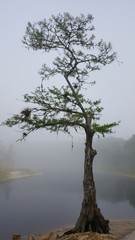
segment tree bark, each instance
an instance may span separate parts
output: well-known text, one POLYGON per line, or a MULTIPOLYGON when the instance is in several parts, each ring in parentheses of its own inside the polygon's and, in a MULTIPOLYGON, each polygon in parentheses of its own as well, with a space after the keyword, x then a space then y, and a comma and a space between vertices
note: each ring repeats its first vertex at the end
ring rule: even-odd
POLYGON ((95 151, 92 147, 92 142, 94 133, 86 129, 86 137, 85 150, 84 169, 84 173, 83 186, 84 196, 81 209, 79 218, 78 219, 74 228, 64 234, 68 234, 80 232, 84 232, 88 231, 102 233, 109 233, 109 221, 104 219, 99 208, 98 207, 96 200, 96 191, 95 184, 93 176, 93 160, 96 154, 96 149, 95 151))

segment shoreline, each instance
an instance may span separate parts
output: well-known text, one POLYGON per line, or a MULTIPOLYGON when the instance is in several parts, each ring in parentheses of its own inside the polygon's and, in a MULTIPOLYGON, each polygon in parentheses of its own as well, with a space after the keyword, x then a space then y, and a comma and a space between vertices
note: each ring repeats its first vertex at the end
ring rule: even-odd
MULTIPOLYGON (((135 238, 135 220, 130 220, 130 219, 128 220, 114 220, 110 221, 110 235, 112 235, 117 238, 115 239, 122 240, 134 240, 135 238), (130 237, 133 235, 133 238, 130 237)), ((65 233, 64 232, 69 230, 74 226, 66 226, 61 228, 55 229, 53 229, 49 231, 47 231, 43 233, 32 234, 22 237, 24 239, 29 239, 30 236, 31 238, 32 236, 34 240, 56 240, 57 236, 61 236, 65 233)))
MULTIPOLYGON (((110 234, 111 234, 117 238, 119 240, 128 240, 135 239, 135 220, 129 219, 125 220, 110 220, 110 224, 109 222, 110 228, 110 234), (134 235, 132 239, 130 235, 134 235), (129 235, 129 239, 128 237, 129 235)), ((1 170, 4 172, 5 169, 6 174, 6 177, 2 180, 1 178, 0 183, 2 183, 6 181, 11 181, 17 179, 28 177, 41 175, 43 173, 39 172, 33 172, 32 170, 24 169, 11 169, 6 169, 6 168, 1 170)), ((65 227, 57 229, 50 229, 50 231, 46 231, 41 233, 37 233, 35 234, 29 233, 32 235, 28 235, 24 237, 22 235, 23 239, 29 239, 28 236, 33 236, 34 238, 34 240, 55 240, 55 236, 60 235, 62 235, 64 232, 69 230, 73 226, 65 226, 65 227)))
POLYGON ((33 172, 32 170, 24 169, 5 169, 7 168, 3 169, 2 170, 4 174, 5 172, 5 176, 1 179, 0 178, 0 183, 2 183, 6 181, 9 181, 22 178, 41 175, 43 174, 40 172, 33 172))

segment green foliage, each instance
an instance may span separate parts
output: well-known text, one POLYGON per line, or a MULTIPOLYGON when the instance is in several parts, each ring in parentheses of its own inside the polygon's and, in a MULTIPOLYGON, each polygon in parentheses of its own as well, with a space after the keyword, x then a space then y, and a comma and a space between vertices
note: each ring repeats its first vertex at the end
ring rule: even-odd
POLYGON ((93 35, 94 28, 92 24, 93 17, 89 14, 90 15, 84 16, 83 14, 78 17, 74 17, 67 13, 62 14, 64 15, 60 14, 57 17, 53 16, 48 21, 45 19, 34 24, 28 23, 25 35, 23 39, 23 43, 29 48, 31 48, 34 50, 43 50, 46 52, 50 52, 51 50, 55 50, 59 51, 59 56, 56 57, 53 62, 53 69, 44 64, 41 70, 42 79, 47 79, 52 76, 59 73, 63 75, 67 74, 71 77, 77 78, 78 82, 83 82, 89 76, 89 72, 96 70, 98 70, 103 66, 112 62, 116 57, 116 53, 112 52, 112 48, 111 43, 106 44, 102 39, 96 43, 94 33, 93 35))
POLYGON ((112 128, 118 125, 120 123, 118 122, 119 123, 114 122, 110 124, 107 124, 101 125, 94 123, 93 122, 92 128, 93 126, 93 130, 97 133, 104 135, 103 136, 108 133, 113 133, 112 128))
POLYGON ((106 133, 112 132, 112 128, 118 124, 116 123, 106 124, 101 126, 96 123, 100 118, 103 109, 100 105, 100 100, 94 101, 85 98, 84 94, 88 84, 95 84, 89 80, 89 73, 96 70, 100 70, 104 66, 113 62, 116 58, 116 53, 112 51, 112 47, 110 43, 106 43, 102 40, 96 42, 94 34, 93 35, 94 28, 92 24, 93 18, 89 13, 87 16, 81 15, 77 17, 73 17, 68 12, 57 16, 53 16, 48 20, 45 19, 34 24, 28 23, 25 35, 23 39, 23 42, 25 46, 34 50, 41 50, 45 52, 57 51, 57 55, 50 66, 45 63, 42 67, 40 73, 42 81, 41 87, 38 87, 35 91, 30 94, 24 94, 24 102, 31 104, 31 107, 23 109, 20 114, 16 114, 12 117, 6 120, 3 124, 11 127, 18 124, 23 133, 22 138, 26 137, 30 133, 38 129, 45 128, 46 130, 58 132, 61 131, 69 133, 71 127, 75 129, 81 128, 85 129, 88 128, 92 131, 99 133, 103 135, 106 133), (54 77, 59 79, 60 74, 63 79, 63 85, 60 87, 53 86, 49 88, 45 88, 43 84, 45 80, 53 81, 54 77))

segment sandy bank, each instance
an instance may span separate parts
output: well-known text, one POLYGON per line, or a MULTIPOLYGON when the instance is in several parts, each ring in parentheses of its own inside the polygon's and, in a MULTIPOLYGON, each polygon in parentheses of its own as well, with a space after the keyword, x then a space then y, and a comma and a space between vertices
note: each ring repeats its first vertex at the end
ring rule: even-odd
MULTIPOLYGON (((131 220, 123 221, 119 220, 121 221, 110 221, 110 234, 112 234, 119 240, 135 240, 135 220, 131 220)), ((66 231, 69 230, 69 227, 64 227, 66 228, 56 229, 58 230, 53 230, 49 233, 42 233, 35 235, 28 235, 31 237, 33 237, 34 240, 55 240, 57 235, 60 236, 66 231)), ((25 239, 29 239, 27 235, 26 237, 22 238, 25 239)), ((31 239, 33 238, 29 238, 31 239)))
MULTIPOLYGON (((123 239, 123 238, 131 233, 135 230, 135 220, 129 220, 125 221, 110 221, 110 233, 111 233, 119 239, 123 239)), ((134 240, 135 240, 135 238, 133 239, 134 240)))
MULTIPOLYGON (((33 176, 41 175, 43 173, 39 172, 34 172, 30 170, 24 169, 5 169, 5 178, 4 176, 1 180, 0 178, 0 182, 8 181, 20 178, 23 178, 33 176)), ((3 171, 4 173, 4 170, 3 171)))

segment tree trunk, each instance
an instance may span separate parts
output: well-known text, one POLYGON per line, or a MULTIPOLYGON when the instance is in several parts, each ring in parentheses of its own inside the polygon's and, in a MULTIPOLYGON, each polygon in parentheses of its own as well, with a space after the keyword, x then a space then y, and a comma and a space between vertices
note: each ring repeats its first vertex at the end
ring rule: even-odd
POLYGON ((99 208, 98 208, 96 200, 96 192, 95 185, 93 177, 93 160, 96 154, 96 149, 95 151, 92 147, 92 141, 94 133, 91 132, 86 130, 86 138, 85 151, 84 170, 83 188, 84 192, 84 196, 80 213, 80 215, 76 223, 75 227, 71 230, 65 233, 65 234, 69 234, 73 233, 90 231, 92 232, 105 233, 109 233, 109 221, 104 219, 99 208))

